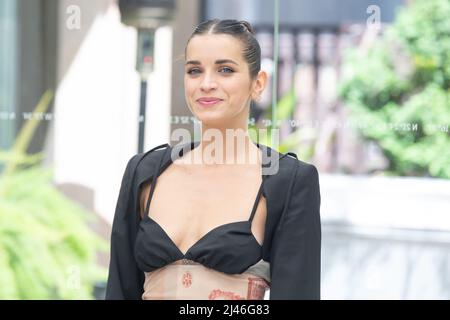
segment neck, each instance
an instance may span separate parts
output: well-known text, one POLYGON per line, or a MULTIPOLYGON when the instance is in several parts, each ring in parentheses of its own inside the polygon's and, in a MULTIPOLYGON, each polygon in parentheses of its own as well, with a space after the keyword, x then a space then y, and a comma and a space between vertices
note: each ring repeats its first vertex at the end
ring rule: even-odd
POLYGON ((194 149, 194 154, 201 165, 205 167, 216 168, 226 165, 248 165, 261 163, 261 153, 259 149, 249 136, 247 128, 239 127, 210 127, 202 124, 200 144, 194 149))

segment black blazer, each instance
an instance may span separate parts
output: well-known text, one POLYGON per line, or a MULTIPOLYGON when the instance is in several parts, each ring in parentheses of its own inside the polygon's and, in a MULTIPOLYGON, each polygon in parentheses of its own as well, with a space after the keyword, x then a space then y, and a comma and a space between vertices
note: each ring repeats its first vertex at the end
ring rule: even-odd
MULTIPOLYGON (((262 193, 266 196, 267 214, 263 247, 263 260, 270 262, 270 299, 320 299, 321 244, 320 193, 318 172, 315 166, 298 160, 296 155, 292 153, 282 154, 267 146, 258 144, 263 151, 263 163, 273 162, 274 158, 278 163, 278 170, 276 174, 271 174, 266 177, 262 193)), ((154 148, 148 152, 136 154, 129 160, 124 173, 116 206, 111 235, 111 252, 106 295, 106 299, 140 299, 143 293, 144 273, 137 267, 134 257, 134 244, 140 221, 138 188, 145 181, 152 180, 161 160, 163 165, 171 159, 162 159, 163 152, 162 148, 172 148, 172 152, 181 152, 198 145, 199 141, 173 146, 166 144, 154 148)))

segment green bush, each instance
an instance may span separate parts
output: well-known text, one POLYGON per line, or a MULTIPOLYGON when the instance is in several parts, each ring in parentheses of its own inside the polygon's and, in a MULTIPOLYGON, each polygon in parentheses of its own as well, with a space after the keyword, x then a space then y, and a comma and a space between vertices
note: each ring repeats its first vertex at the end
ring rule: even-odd
POLYGON ((401 175, 428 175, 436 177, 450 178, 450 114, 450 0, 431 0, 429 1, 415 1, 400 11, 395 22, 373 46, 366 50, 354 49, 347 53, 343 67, 344 79, 340 87, 340 95, 350 110, 351 119, 358 127, 363 137, 376 142, 381 148, 389 161, 389 171, 401 175))
MULTIPOLYGON (((93 299, 93 282, 104 281, 106 277, 106 270, 98 266, 96 260, 96 252, 108 250, 108 244, 89 229, 87 222, 94 222, 94 217, 60 193, 52 183, 52 170, 36 165, 42 155, 28 155, 24 154, 36 125, 30 122, 24 126, 12 150, 0 152, 0 164, 6 163, 0 179, 0 299, 93 299)), ((51 99, 47 93, 37 110, 46 109, 51 99)))
POLYGON ((0 187, 2 191, 0 199, 0 299, 92 299, 92 285, 94 281, 104 280, 106 272, 96 265, 96 251, 100 249, 107 250, 105 244, 87 227, 86 222, 93 221, 93 217, 59 193, 51 183, 51 170, 38 167, 34 167, 19 171, 7 177, 0 178, 0 187))

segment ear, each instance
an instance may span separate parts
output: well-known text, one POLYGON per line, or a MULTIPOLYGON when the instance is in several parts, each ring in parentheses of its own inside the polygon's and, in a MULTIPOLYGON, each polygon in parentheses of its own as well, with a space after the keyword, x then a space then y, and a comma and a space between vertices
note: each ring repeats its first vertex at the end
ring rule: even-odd
POLYGON ((255 80, 254 80, 252 92, 252 99, 256 101, 258 101, 260 97, 266 86, 268 76, 266 71, 260 70, 255 80))

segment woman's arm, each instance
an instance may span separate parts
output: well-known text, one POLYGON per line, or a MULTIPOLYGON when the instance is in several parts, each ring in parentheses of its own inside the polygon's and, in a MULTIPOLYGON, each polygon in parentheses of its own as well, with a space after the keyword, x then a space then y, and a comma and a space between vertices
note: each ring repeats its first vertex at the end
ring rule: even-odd
POLYGON ((106 300, 140 299, 143 292, 144 273, 137 268, 134 256, 134 240, 136 236, 139 217, 136 210, 134 201, 135 197, 134 193, 133 184, 134 173, 138 162, 143 154, 137 154, 130 159, 126 167, 123 177, 118 198, 112 227, 111 242, 111 252, 109 270, 106 293, 106 300))
POLYGON ((318 171, 313 165, 298 162, 290 197, 286 204, 287 210, 281 218, 273 240, 271 252, 271 280, 270 299, 320 299, 321 246, 320 201, 320 193, 318 171))

